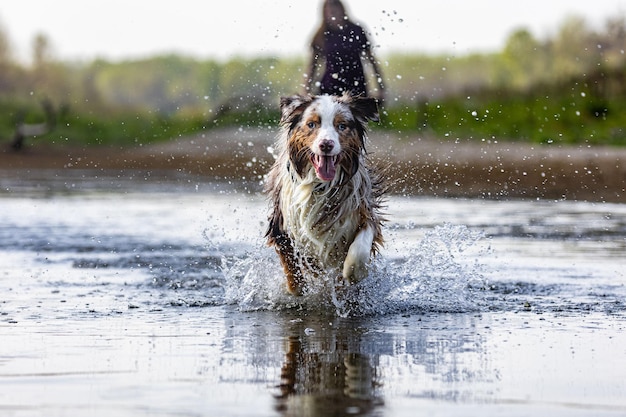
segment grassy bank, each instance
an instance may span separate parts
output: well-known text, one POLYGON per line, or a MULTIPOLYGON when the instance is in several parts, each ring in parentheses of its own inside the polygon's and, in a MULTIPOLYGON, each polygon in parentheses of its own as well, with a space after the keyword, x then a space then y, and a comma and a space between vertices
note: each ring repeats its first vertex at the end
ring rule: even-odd
POLYGON ((438 137, 452 139, 516 141, 532 143, 555 144, 590 144, 620 146, 626 145, 626 97, 623 76, 617 73, 611 74, 599 73, 592 77, 585 77, 558 85, 538 85, 526 91, 500 90, 484 90, 433 100, 424 100, 410 107, 389 109, 385 126, 402 131, 428 132, 438 137))
MULTIPOLYGON (((583 78, 558 85, 539 85, 525 91, 484 89, 436 99, 407 102, 388 101, 384 109, 383 120, 375 129, 407 133, 412 136, 423 135, 433 136, 452 141, 460 139, 480 142, 488 140, 551 144, 592 144, 618 146, 626 145, 626 96, 621 75, 616 73, 583 78)), ((211 111, 199 112, 180 112, 169 115, 130 109, 95 108, 76 106, 54 108, 54 129, 38 138, 27 138, 27 144, 42 141, 53 144, 90 146, 95 145, 110 145, 129 146, 158 142, 217 127, 236 126, 252 127, 265 126, 277 126, 279 117, 278 98, 269 104, 241 99, 211 111)), ((9 143, 14 134, 17 121, 32 124, 43 123, 50 118, 37 100, 18 102, 0 99, 0 141, 9 143)))
POLYGON ((52 144, 76 146, 113 145, 128 146, 165 140, 199 131, 205 128, 206 122, 202 116, 170 117, 152 113, 133 111, 114 111, 110 109, 94 110, 83 110, 79 108, 55 108, 52 121, 40 105, 36 102, 17 103, 8 101, 0 101, 0 138, 2 142, 10 143, 14 135, 18 122, 30 125, 37 124, 49 124, 49 132, 35 137, 26 138, 26 146, 40 142, 52 144))

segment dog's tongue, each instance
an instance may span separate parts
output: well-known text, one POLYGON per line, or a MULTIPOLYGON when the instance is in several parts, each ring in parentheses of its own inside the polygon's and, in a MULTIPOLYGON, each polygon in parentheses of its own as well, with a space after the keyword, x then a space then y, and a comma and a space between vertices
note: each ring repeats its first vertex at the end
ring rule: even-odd
POLYGON ((314 165, 318 178, 324 181, 330 181, 334 179, 336 171, 334 162, 332 156, 318 156, 316 155, 313 159, 314 165))

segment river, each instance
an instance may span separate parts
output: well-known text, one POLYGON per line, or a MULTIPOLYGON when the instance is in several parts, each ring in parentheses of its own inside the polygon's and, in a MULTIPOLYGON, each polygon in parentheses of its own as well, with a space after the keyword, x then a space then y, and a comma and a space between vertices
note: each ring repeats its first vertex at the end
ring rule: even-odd
POLYGON ((258 187, 132 172, 110 177, 78 172, 66 177, 39 170, 23 177, 6 170, 0 182, 0 414, 10 416, 338 416, 491 415, 626 416, 626 206, 621 204, 536 200, 494 200, 391 196, 387 203, 386 244, 368 279, 339 294, 327 279, 302 298, 286 294, 277 255, 263 243, 268 204, 258 187))

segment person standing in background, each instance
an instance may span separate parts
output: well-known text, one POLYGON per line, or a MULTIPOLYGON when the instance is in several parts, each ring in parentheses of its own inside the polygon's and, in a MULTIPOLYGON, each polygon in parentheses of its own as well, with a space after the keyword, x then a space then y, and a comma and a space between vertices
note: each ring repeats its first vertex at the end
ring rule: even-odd
POLYGON ((384 86, 381 71, 372 51, 371 45, 363 28, 349 19, 344 6, 340 0, 325 0, 323 4, 321 25, 315 34, 311 43, 312 55, 309 72, 306 76, 306 90, 310 93, 340 95, 349 90, 354 95, 358 95, 376 98, 381 105, 384 98, 384 86), (368 86, 364 70, 363 62, 371 64, 374 78, 378 85, 376 90, 368 86), (320 81, 318 79, 320 71, 322 73, 320 81), (324 63, 326 68, 321 69, 324 63))

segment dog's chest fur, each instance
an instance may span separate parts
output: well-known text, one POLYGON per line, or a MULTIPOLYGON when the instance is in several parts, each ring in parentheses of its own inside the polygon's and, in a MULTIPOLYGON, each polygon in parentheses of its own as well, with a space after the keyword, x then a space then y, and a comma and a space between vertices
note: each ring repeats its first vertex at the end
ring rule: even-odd
POLYGON ((315 172, 311 169, 304 181, 296 183, 289 178, 284 178, 280 200, 282 205, 281 210, 284 216, 284 224, 288 230, 294 242, 294 248, 300 252, 315 254, 321 263, 320 267, 332 267, 345 258, 349 245, 353 240, 359 225, 360 220, 359 205, 361 204, 359 196, 354 192, 352 184, 341 187, 334 187, 322 184, 315 180, 315 172))

